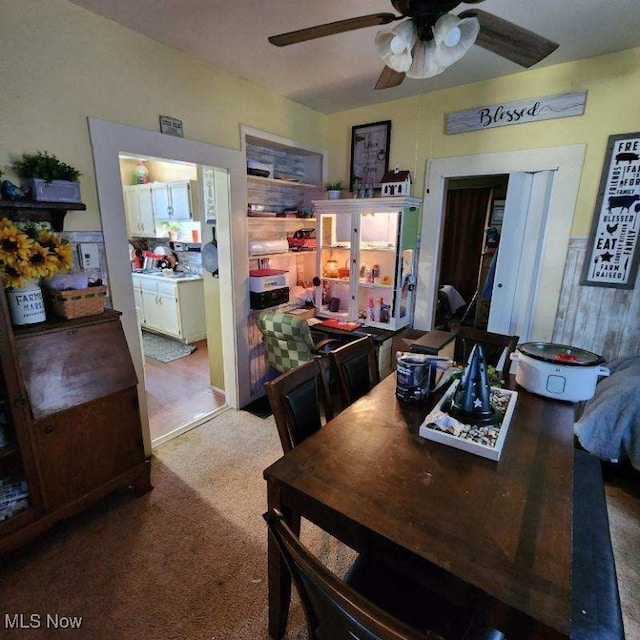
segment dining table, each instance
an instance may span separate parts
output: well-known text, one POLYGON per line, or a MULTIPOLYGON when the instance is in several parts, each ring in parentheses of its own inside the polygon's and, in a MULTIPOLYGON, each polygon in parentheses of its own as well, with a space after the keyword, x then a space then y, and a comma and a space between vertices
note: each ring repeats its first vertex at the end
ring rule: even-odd
MULTIPOLYGON (((299 515, 357 551, 400 558, 415 571, 450 577, 452 584, 463 585, 485 623, 504 632, 509 639, 570 638, 571 620, 572 509, 573 505, 573 404, 531 394, 515 384, 515 376, 507 376, 503 387, 517 391, 517 399, 499 460, 494 460, 419 436, 419 427, 441 396, 442 390, 421 403, 407 403, 397 399, 395 372, 264 471, 269 509, 278 509, 289 523, 299 515)), ((291 594, 291 578, 275 544, 268 540, 268 563, 269 635, 274 640, 282 638, 286 628, 291 594)))

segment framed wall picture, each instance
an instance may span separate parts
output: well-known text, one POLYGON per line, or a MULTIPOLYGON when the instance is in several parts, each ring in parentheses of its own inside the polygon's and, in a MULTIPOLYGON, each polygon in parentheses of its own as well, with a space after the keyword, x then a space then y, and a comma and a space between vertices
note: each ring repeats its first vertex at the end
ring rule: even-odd
POLYGON ((626 289, 634 289, 640 255, 638 240, 640 226, 640 132, 609 136, 605 160, 601 177, 590 235, 587 246, 581 281, 582 285, 599 286, 626 289))
POLYGON ((350 182, 350 188, 354 191, 357 187, 353 185, 377 189, 381 188, 381 181, 384 175, 388 171, 391 121, 387 120, 363 125, 352 126, 351 149, 350 182))

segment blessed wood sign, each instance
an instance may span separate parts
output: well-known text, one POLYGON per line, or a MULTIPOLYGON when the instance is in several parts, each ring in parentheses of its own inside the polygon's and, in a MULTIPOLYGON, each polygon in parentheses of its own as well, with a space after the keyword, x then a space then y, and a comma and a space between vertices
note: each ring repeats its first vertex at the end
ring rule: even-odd
POLYGON ((581 284, 586 285, 630 289, 634 287, 640 256, 638 245, 640 229, 640 132, 610 136, 597 199, 590 237, 586 253, 581 284))
POLYGON ((581 91, 492 105, 446 114, 445 133, 452 134, 524 123, 583 115, 586 102, 586 91, 581 91))

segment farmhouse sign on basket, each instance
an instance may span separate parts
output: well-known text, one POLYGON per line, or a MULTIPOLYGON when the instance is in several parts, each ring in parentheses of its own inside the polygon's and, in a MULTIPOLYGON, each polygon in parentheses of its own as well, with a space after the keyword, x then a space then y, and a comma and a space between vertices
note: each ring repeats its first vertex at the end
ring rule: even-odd
POLYGON ((610 136, 598 193, 593 221, 584 263, 581 284, 586 285, 630 289, 634 287, 640 256, 638 248, 638 238, 640 230, 640 132, 610 136))
POLYGON ((586 102, 586 90, 506 103, 490 105, 446 114, 445 134, 454 134, 509 125, 583 115, 586 102))

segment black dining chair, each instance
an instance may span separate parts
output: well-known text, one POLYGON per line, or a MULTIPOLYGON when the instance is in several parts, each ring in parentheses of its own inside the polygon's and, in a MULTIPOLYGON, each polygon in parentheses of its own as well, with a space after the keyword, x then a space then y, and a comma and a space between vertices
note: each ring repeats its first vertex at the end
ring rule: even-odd
POLYGON ((325 421, 330 420, 334 415, 327 382, 320 359, 317 357, 309 362, 296 367, 265 384, 265 390, 273 413, 282 447, 285 454, 319 429, 325 421))
POLYGON ((520 337, 512 334, 512 336, 494 333, 466 326, 460 326, 456 332, 454 355, 455 361, 466 365, 468 359, 473 348, 477 344, 481 345, 484 353, 486 362, 496 368, 501 365, 499 371, 504 375, 509 375, 511 364, 510 354, 514 352, 520 337))
POLYGON ((341 404, 343 409, 370 391, 374 386, 380 382, 380 377, 376 352, 371 336, 367 336, 348 343, 334 350, 329 353, 329 361, 332 374, 338 385, 338 390, 341 404))
POLYGON ((277 545, 298 592, 304 610, 310 640, 501 640, 505 637, 498 631, 481 626, 474 619, 473 613, 444 601, 432 592, 427 592, 418 585, 407 581, 397 574, 390 575, 378 569, 367 574, 367 581, 370 588, 372 579, 377 581, 376 588, 368 590, 376 595, 375 601, 363 595, 349 584, 349 571, 346 580, 342 580, 321 563, 300 541, 276 509, 264 514, 272 541, 277 545), (406 609, 406 599, 398 609, 397 603, 408 597, 413 608, 411 624, 395 615, 396 611, 406 609))

